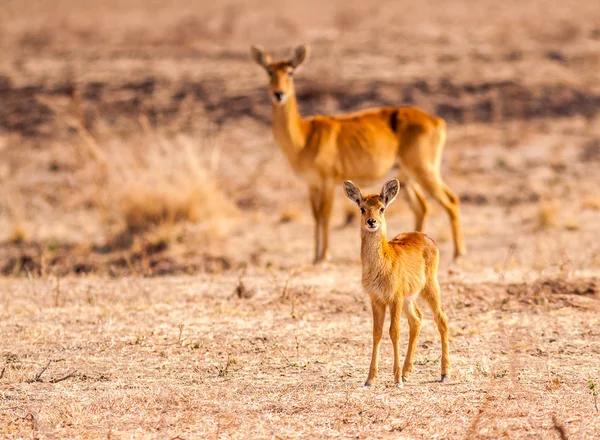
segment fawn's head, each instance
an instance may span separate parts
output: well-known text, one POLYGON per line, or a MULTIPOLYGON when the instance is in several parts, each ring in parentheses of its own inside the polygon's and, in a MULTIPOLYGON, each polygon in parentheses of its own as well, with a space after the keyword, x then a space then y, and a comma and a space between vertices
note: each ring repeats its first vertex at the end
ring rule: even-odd
POLYGON ((363 196, 359 187, 351 181, 348 180, 344 182, 344 192, 349 199, 357 204, 361 212, 361 226, 363 230, 370 232, 376 232, 381 228, 385 232, 385 218, 384 214, 387 206, 394 201, 399 191, 400 186, 398 179, 393 179, 384 185, 379 195, 375 194, 371 194, 363 196))
POLYGON ((262 46, 255 45, 251 47, 251 56, 256 63, 265 69, 270 78, 269 87, 269 94, 272 100, 275 105, 283 105, 294 92, 293 77, 294 71, 305 61, 308 56, 308 48, 303 45, 296 47, 290 59, 281 61, 273 62, 269 54, 262 46))

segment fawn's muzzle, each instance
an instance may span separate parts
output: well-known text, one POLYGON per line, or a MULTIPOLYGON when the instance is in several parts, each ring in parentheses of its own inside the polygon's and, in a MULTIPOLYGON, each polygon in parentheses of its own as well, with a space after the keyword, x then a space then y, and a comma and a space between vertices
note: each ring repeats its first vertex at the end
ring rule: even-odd
POLYGON ((372 218, 367 220, 367 224, 371 227, 375 227, 377 223, 377 220, 372 218))

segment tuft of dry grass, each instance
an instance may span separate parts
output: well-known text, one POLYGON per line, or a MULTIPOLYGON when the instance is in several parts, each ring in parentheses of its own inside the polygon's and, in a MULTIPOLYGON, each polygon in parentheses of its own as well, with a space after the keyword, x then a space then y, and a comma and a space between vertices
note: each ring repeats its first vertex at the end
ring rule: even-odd
POLYGON ((27 236, 25 228, 23 224, 19 223, 14 223, 8 238, 8 241, 13 244, 20 244, 24 242, 27 236))
POLYGON ((210 209, 210 205, 218 204, 218 200, 211 200, 211 193, 202 185, 189 182, 178 185, 166 182, 158 182, 151 186, 140 184, 133 184, 124 190, 120 200, 120 210, 126 226, 130 232, 141 232, 160 225, 184 222, 198 222, 201 218, 208 219, 218 214, 215 209, 210 209))
POLYGON ((569 231, 576 231, 580 230, 581 226, 579 220, 576 218, 573 218, 566 220, 563 225, 564 228, 569 231))
POLYGON ((536 221, 535 225, 537 230, 542 230, 554 227, 558 224, 559 209, 559 205, 555 202, 543 201, 538 204, 538 209, 536 217, 536 221))
POLYGON ((302 211, 296 207, 288 207, 283 209, 280 213, 279 218, 279 223, 286 223, 295 222, 299 220, 302 216, 302 211))
POLYGON ((600 211, 600 197, 598 196, 586 196, 582 201, 582 209, 587 209, 596 211, 600 211))
MULTIPOLYGON (((128 150, 129 144, 123 145, 117 141, 117 147, 121 149, 118 156, 119 162, 109 164, 108 204, 117 210, 117 222, 122 222, 126 230, 132 233, 143 233, 160 227, 165 234, 160 234, 165 237, 173 235, 173 225, 189 223, 203 223, 208 224, 218 219, 229 220, 236 211, 235 207, 201 161, 199 151, 187 140, 168 139, 159 134, 149 133, 150 145, 143 156, 133 150, 128 150)), ((112 158, 113 154, 106 155, 112 158)))

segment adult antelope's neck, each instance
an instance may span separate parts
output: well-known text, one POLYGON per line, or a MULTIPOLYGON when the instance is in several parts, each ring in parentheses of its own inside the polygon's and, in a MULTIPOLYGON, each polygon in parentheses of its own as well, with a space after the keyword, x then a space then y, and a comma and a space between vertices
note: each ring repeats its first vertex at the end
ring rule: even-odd
POLYGON ((273 128, 274 136, 277 141, 290 161, 295 161, 297 154, 305 147, 309 123, 301 119, 300 117, 295 93, 292 92, 286 102, 282 105, 273 104, 273 128))

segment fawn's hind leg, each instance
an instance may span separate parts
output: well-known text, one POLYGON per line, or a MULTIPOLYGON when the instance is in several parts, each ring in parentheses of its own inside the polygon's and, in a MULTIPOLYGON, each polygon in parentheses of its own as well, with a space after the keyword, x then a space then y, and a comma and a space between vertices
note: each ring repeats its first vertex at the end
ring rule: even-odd
POLYGON ((422 314, 414 300, 405 300, 403 307, 404 312, 407 316, 410 330, 408 346, 402 372, 402 382, 406 381, 412 369, 417 340, 420 332, 422 314))
POLYGON ((365 386, 371 386, 373 381, 377 375, 378 371, 379 355, 379 349, 383 331, 383 326, 385 317, 386 305, 373 299, 371 300, 373 317, 373 338, 372 357, 368 377, 365 383, 365 386))
POLYGON ((442 354, 441 365, 441 380, 442 382, 446 380, 448 376, 450 364, 449 355, 448 328, 448 322, 446 314, 441 305, 440 290, 439 283, 435 280, 431 280, 422 292, 422 295, 427 301, 430 306, 441 337, 442 354))

